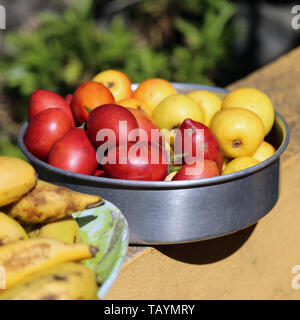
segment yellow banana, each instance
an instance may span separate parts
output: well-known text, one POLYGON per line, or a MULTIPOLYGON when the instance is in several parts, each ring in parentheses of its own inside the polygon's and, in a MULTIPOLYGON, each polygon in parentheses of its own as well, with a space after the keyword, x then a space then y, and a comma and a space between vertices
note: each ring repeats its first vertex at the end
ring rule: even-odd
POLYGON ((0 156, 0 207, 7 205, 20 199, 24 195, 28 192, 36 185, 37 177, 34 168, 30 164, 23 160, 17 158, 2 156, 0 156))
POLYGON ((40 237, 53 238, 69 243, 81 243, 80 229, 75 219, 71 217, 67 217, 67 218, 46 224, 41 227, 41 228, 36 230, 31 233, 31 236, 36 237, 40 237))
POLYGON ((38 180, 36 187, 20 200, 6 207, 2 208, 2 211, 19 220, 25 223, 33 224, 44 223, 58 220, 71 215, 74 212, 97 206, 103 203, 101 197, 94 195, 89 195, 72 191, 72 190, 45 182, 41 180, 38 180))
POLYGON ((27 239, 28 237, 27 233, 19 223, 7 215, 1 212, 0 213, 0 246, 13 242, 20 240, 27 239))
POLYGON ((96 282, 95 273, 89 268, 81 264, 72 262, 67 262, 55 266, 37 274, 12 288, 2 291, 0 289, 0 300, 94 300, 98 299, 97 294, 98 288, 96 282))
POLYGON ((47 238, 33 238, 31 239, 23 240, 8 244, 4 246, 0 247, 0 266, 4 267, 6 275, 6 288, 9 288, 19 283, 28 277, 33 274, 60 263, 70 261, 76 261, 93 257, 97 253, 97 248, 84 244, 69 244, 55 239, 47 238))

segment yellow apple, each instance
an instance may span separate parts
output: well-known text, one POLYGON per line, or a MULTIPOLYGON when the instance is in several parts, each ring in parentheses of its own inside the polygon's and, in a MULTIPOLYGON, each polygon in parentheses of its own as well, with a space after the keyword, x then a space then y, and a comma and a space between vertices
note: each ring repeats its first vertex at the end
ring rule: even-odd
POLYGON ((252 157, 260 162, 261 162, 267 159, 273 155, 276 151, 274 147, 269 143, 265 141, 262 142, 262 143, 256 151, 252 156, 252 157))
POLYGON ((225 109, 218 112, 213 119, 210 127, 212 131, 218 139, 225 156, 232 158, 247 156, 251 156, 258 148, 262 142, 264 137, 264 127, 260 118, 254 113, 246 109, 236 108, 225 109))
POLYGON ((230 92, 230 93, 226 95, 223 101, 222 105, 222 109, 235 108, 244 108, 254 112, 260 117, 264 125, 265 131, 265 136, 269 133, 273 125, 275 117, 274 108, 272 103, 270 99, 266 94, 259 90, 252 88, 240 88, 230 92))
POLYGON ((205 123, 204 124, 209 127, 212 119, 215 114, 221 109, 222 104, 222 100, 214 93, 210 91, 204 90, 197 90, 189 93, 188 96, 192 97, 202 108, 204 112, 205 119, 205 123))
POLYGON ((191 119, 198 122, 204 123, 204 113, 200 105, 193 99, 187 95, 183 94, 174 94, 161 101, 156 107, 152 116, 153 120, 160 129, 165 128, 170 130, 176 128, 187 118, 191 119))
POLYGON ((251 157, 240 157, 232 160, 227 164, 226 168, 222 171, 222 175, 223 175, 240 171, 255 165, 259 163, 260 162, 251 157))
POLYGON ((228 164, 232 159, 227 157, 224 157, 222 170, 223 172, 225 168, 226 168, 228 164))

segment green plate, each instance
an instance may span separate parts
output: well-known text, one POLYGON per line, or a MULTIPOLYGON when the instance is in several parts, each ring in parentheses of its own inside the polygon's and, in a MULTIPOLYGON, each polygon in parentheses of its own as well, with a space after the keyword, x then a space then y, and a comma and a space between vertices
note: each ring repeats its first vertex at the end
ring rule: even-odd
POLYGON ((73 216, 77 221, 80 227, 82 239, 84 243, 88 243, 100 249, 94 258, 85 260, 83 263, 95 271, 99 285, 98 296, 102 300, 109 290, 120 271, 123 262, 127 252, 129 236, 127 221, 119 209, 111 203, 105 200, 105 204, 97 208, 96 208, 74 213, 73 216))

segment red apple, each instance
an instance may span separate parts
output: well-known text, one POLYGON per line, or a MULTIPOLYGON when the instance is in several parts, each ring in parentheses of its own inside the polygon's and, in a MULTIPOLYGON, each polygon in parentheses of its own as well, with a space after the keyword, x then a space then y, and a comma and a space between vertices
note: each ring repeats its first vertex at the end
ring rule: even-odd
POLYGON ((105 177, 105 173, 104 170, 99 169, 95 171, 97 172, 94 173, 94 176, 99 177, 105 177))
POLYGON ((103 85, 97 82, 93 81, 87 81, 78 86, 73 96, 71 107, 74 115, 77 120, 80 124, 84 123, 88 119, 89 113, 88 109, 92 110, 102 105, 107 104, 114 103, 115 100, 110 90, 103 85))
POLYGON ((161 146, 152 147, 147 143, 137 143, 135 144, 131 144, 127 146, 119 146, 108 151, 106 164, 102 162, 104 171, 108 177, 119 179, 153 181, 163 181, 167 174, 168 166, 167 161, 168 163, 167 155, 161 146), (125 163, 120 163, 121 158, 125 163), (154 157, 157 161, 153 161, 154 157))
POLYGON ((37 114, 31 121, 28 126, 26 134, 24 140, 26 146, 31 153, 35 156, 41 160, 46 161, 52 147, 57 140, 68 131, 74 127, 69 117, 66 112, 61 109, 55 108, 50 108, 52 109, 47 109, 37 114))
POLYGON ((202 149, 198 152, 199 158, 204 157, 204 159, 211 160, 216 162, 220 173, 222 172, 223 163, 224 157, 220 147, 219 141, 208 127, 201 123, 192 120, 188 118, 183 121, 183 122, 179 128, 180 131, 175 135, 174 149, 176 154, 176 150, 183 150, 179 153, 187 153, 184 158, 184 162, 187 163, 193 162, 193 157, 196 157, 196 146, 201 145, 202 149), (185 130, 189 130, 193 133, 184 135, 185 130), (204 131, 195 131, 196 129, 201 129, 204 131), (189 144, 187 139, 191 139, 189 144), (180 144, 182 145, 182 149, 180 149, 180 144), (204 136, 202 136, 202 132, 203 132, 204 136))
POLYGON ((159 143, 161 139, 160 138, 160 134, 159 129, 146 114, 146 113, 141 110, 130 108, 127 109, 133 114, 136 119, 138 123, 139 129, 143 129, 145 131, 139 137, 141 142, 142 141, 146 142, 152 140, 151 137, 153 137, 153 141, 157 143, 159 143))
POLYGON ((83 129, 79 128, 74 128, 58 139, 51 150, 48 161, 49 164, 55 167, 65 170, 77 173, 89 175, 94 175, 95 172, 98 166, 98 163, 96 159, 96 151, 93 145, 90 141, 86 133, 83 129))
MULTIPOLYGON (((87 131, 90 138, 96 146, 100 146, 106 141, 106 148, 112 148, 119 145, 128 142, 130 137, 129 135, 132 130, 138 129, 138 125, 137 121, 131 112, 127 109, 121 106, 114 104, 106 104, 95 109, 91 112, 88 118, 87 123, 87 131), (111 130, 111 133, 114 137, 114 139, 107 138, 101 140, 97 141, 97 135, 99 131, 106 129, 111 130)), ((105 133, 104 131, 101 133, 105 133)))
POLYGON ((42 111, 47 110, 45 109, 58 108, 64 110, 69 116, 72 122, 73 126, 75 126, 75 122, 71 109, 70 105, 66 102, 64 98, 57 94, 51 91, 39 89, 39 90, 34 91, 31 96, 29 102, 29 107, 28 111, 29 115, 29 119, 30 121, 38 114, 42 111))
POLYGON ((71 94, 69 94, 64 98, 68 105, 71 106, 72 101, 73 99, 73 95, 71 94))
POLYGON ((182 166, 182 167, 177 173, 172 180, 172 181, 181 180, 193 180, 207 178, 217 176, 219 175, 219 171, 217 165, 215 161, 208 160, 204 159, 206 160, 197 160, 194 162, 190 164, 186 164, 182 166))

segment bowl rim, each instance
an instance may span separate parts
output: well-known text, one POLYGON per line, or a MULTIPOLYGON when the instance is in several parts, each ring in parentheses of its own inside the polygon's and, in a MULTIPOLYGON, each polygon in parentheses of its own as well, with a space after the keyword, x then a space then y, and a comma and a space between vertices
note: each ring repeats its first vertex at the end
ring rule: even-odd
MULTIPOLYGON (((169 181, 148 181, 132 180, 118 179, 99 177, 75 173, 60 169, 38 159, 28 151, 24 143, 24 137, 28 124, 28 120, 23 124, 18 135, 18 143, 21 150, 28 159, 34 164, 41 167, 45 170, 65 177, 79 179, 82 181, 98 183, 102 186, 121 188, 134 188, 141 189, 145 188, 156 189, 172 189, 198 187, 223 183, 242 178, 255 173, 267 167, 277 160, 287 147, 290 137, 289 129, 287 123, 283 117, 275 109, 275 121, 278 121, 282 123, 283 133, 283 139, 279 147, 271 157, 260 163, 249 168, 233 173, 208 178, 193 180, 169 181)), ((175 88, 179 89, 208 90, 214 92, 228 94, 230 90, 223 88, 197 84, 193 84, 176 82, 172 82, 175 88)), ((137 84, 132 84, 133 89, 136 88, 137 84)))

